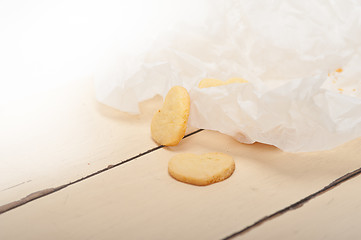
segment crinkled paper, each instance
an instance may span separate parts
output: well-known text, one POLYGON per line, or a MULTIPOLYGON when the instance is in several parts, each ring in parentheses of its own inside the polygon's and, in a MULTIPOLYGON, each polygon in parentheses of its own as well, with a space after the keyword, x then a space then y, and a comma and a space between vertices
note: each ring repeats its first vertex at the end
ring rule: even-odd
MULTIPOLYGON (((295 152, 327 150, 361 136, 361 1, 288 1, 284 0, 268 1, 248 1, 204 1, 203 5, 198 5, 205 15, 201 20, 193 22, 179 22, 148 40, 146 45, 133 52, 115 44, 111 44, 95 75, 96 94, 99 101, 123 111, 134 113, 139 113, 138 103, 159 94, 164 96, 173 85, 181 85, 188 89, 191 99, 190 125, 198 128, 215 130, 229 135, 244 143, 260 142, 273 145, 285 151, 295 152), (200 80, 207 78, 226 80, 233 77, 240 77, 246 79, 248 83, 226 85, 217 87, 199 89, 197 86, 200 80)), ((193 9, 192 14, 196 14, 198 9, 193 9)))

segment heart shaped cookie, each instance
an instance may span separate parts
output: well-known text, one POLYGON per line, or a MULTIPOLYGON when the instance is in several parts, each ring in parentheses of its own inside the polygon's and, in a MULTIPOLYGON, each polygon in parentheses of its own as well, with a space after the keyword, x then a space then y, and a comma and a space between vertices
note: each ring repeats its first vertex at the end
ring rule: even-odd
POLYGON ((177 180, 183 182, 191 184, 196 185, 202 186, 207 185, 221 181, 231 176, 235 169, 235 163, 232 157, 226 154, 216 152, 212 153, 208 153, 200 155, 189 153, 184 153, 178 154, 171 158, 168 164, 168 171, 171 176, 177 180))
POLYGON ((155 113, 152 120, 151 125, 151 133, 152 137, 158 144, 168 146, 173 146, 178 144, 184 136, 186 130, 190 107, 190 98, 188 93, 186 89, 180 86, 175 86, 169 90, 166 97, 164 102, 162 108, 155 113))

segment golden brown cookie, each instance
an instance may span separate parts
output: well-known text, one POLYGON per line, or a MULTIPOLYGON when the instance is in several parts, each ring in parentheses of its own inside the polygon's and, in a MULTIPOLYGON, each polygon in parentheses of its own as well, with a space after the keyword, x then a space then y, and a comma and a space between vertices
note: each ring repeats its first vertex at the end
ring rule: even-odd
POLYGON ((239 83, 247 83, 248 81, 242 78, 231 78, 227 80, 226 83, 226 84, 239 83))
POLYGON ((226 81, 222 81, 217 79, 208 79, 208 78, 200 81, 198 87, 201 88, 205 88, 218 86, 230 84, 235 83, 246 83, 247 81, 241 78, 230 78, 230 79, 226 81))
POLYGON ((171 158, 168 164, 168 171, 171 176, 177 180, 183 182, 195 185, 203 186, 222 181, 223 180, 231 176, 235 169, 235 163, 232 157, 226 154, 222 153, 215 152, 213 153, 208 153, 200 155, 195 154, 191 153, 184 153, 178 154, 171 158))
POLYGON ((169 90, 165 98, 162 108, 155 113, 152 120, 151 125, 151 136, 158 144, 168 146, 173 146, 178 144, 184 136, 186 130, 190 107, 190 98, 188 93, 186 89, 180 86, 175 86, 169 90))

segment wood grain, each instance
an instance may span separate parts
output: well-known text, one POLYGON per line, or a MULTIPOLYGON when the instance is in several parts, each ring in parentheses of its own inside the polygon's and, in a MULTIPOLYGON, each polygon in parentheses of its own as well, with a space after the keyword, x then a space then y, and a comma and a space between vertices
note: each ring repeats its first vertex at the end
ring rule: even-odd
POLYGON ((91 79, 85 79, 78 82, 70 84, 58 89, 54 89, 46 93, 14 102, 1 104, 0 118, 1 123, 0 128, 1 135, 0 142, 0 205, 17 200, 39 190, 56 187, 71 182, 108 166, 114 164, 157 146, 150 137, 149 123, 153 114, 162 103, 162 99, 158 97, 141 104, 142 115, 131 115, 121 112, 96 102, 91 79))
POLYGON ((261 218, 282 208, 322 188, 337 178, 359 167, 360 145, 359 139, 331 151, 314 153, 292 154, 282 152, 274 147, 261 144, 246 145, 238 143, 229 137, 213 131, 203 131, 182 141, 178 146, 155 151, 125 164, 52 194, 0 215, 0 228, 6 230, 0 232, 0 239, 37 239, 41 238, 64 239, 175 239, 220 239, 249 225, 261 218), (205 153, 210 151, 220 151, 232 155, 236 162, 236 169, 233 175, 225 181, 205 187, 198 187, 178 182, 167 174, 167 164, 170 157, 179 152, 205 153))
MULTIPOLYGON (((158 146, 150 139, 149 126, 152 115, 161 105, 161 98, 155 98, 141 104, 142 114, 136 116, 123 113, 100 104, 95 100, 91 80, 87 79, 33 98, 1 105, 0 172, 0 205, 18 200, 28 195, 35 196, 43 191, 49 194, 0 215, 0 239, 222 239, 320 190, 340 177, 361 167, 361 139, 357 139, 330 151, 307 153, 285 153, 272 146, 257 143, 252 145, 241 144, 229 137, 219 133, 205 130, 182 140, 179 146, 153 149, 158 146), (176 154, 185 152, 200 153, 213 152, 223 152, 234 157, 237 169, 228 180, 205 187, 199 187, 178 182, 168 175, 167 166, 169 159, 176 154)), ((321 195, 294 211, 290 211, 259 226, 241 237, 265 239, 270 236, 286 238, 321 237, 327 227, 332 229, 334 236, 341 236, 346 231, 349 237, 358 236, 360 231, 350 222, 359 218, 358 209, 359 198, 354 196, 354 190, 360 187, 360 177, 350 180, 351 188, 344 184, 321 195), (340 224, 335 220, 338 215, 346 219, 340 224), (287 226, 291 230, 281 230, 287 226)), ((189 128, 188 133, 195 129, 189 128)))
POLYGON ((343 183, 332 190, 325 193, 309 202, 302 207, 294 211, 290 211, 280 217, 271 220, 234 239, 323 239, 361 239, 361 231, 359 228, 359 220, 361 217, 361 197, 358 191, 361 185, 361 177, 357 177, 343 183))

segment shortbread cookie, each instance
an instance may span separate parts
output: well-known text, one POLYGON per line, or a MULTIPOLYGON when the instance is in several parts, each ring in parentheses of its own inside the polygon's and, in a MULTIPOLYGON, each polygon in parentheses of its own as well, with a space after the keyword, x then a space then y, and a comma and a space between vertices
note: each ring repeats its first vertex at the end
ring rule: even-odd
POLYGON ((201 80, 198 85, 199 88, 205 88, 217 86, 223 85, 227 84, 225 82, 217 79, 211 79, 207 78, 202 80, 201 80))
POLYGON ((171 176, 177 180, 183 182, 191 184, 200 186, 207 185, 214 183, 219 182, 231 176, 235 169, 235 165, 234 161, 232 157, 226 154, 216 152, 214 153, 208 153, 201 155, 194 154, 190 153, 183 153, 176 155, 172 157, 168 164, 168 171, 171 176))
POLYGON ((241 78, 232 78, 226 81, 222 81, 217 79, 204 79, 200 81, 198 87, 201 88, 205 88, 218 86, 230 84, 235 83, 246 83, 247 81, 241 78))
POLYGON ((226 83, 226 84, 239 83, 247 83, 248 81, 242 78, 231 78, 227 80, 226 83))
POLYGON ((178 144, 184 136, 186 131, 188 118, 190 109, 190 98, 188 93, 186 89, 180 86, 175 86, 169 90, 161 109, 157 111, 153 117, 151 124, 151 133, 152 137, 158 144, 168 146, 173 146, 178 144))

